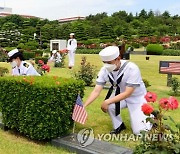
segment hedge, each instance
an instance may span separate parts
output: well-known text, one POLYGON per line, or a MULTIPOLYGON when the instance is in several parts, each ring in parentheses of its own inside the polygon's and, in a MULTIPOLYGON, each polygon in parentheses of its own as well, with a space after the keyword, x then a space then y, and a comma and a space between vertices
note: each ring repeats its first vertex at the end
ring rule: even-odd
POLYGON ((168 49, 167 49, 163 51, 162 55, 171 56, 180 56, 180 50, 168 49))
POLYGON ((67 135, 72 128, 73 124, 72 115, 73 108, 78 94, 79 92, 83 98, 84 92, 84 82, 79 80, 50 77, 44 77, 1 77, 0 80, 0 105, 1 103, 3 121, 4 125, 10 129, 15 129, 32 139, 39 140, 45 140, 55 138, 62 135, 67 135))
POLYGON ((77 49, 76 52, 78 54, 99 54, 99 52, 103 49, 77 49))
POLYGON ((28 60, 32 58, 35 58, 35 52, 23 52, 23 56, 25 60, 28 60))
POLYGON ((163 51, 163 46, 159 44, 148 44, 146 48, 147 54, 148 55, 161 55, 163 51))
POLYGON ((48 57, 37 57, 35 58, 35 62, 37 65, 39 60, 43 60, 43 61, 46 65, 48 61, 48 57))

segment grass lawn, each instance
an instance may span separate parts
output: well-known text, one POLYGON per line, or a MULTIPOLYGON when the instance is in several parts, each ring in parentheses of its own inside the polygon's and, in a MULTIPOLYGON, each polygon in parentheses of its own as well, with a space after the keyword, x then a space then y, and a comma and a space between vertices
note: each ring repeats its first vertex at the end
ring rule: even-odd
MULTIPOLYGON (((158 100, 163 97, 169 97, 168 92, 169 94, 170 88, 166 86, 167 75, 163 74, 159 74, 159 60, 180 60, 180 57, 160 56, 150 56, 150 60, 148 61, 145 60, 145 55, 131 55, 131 61, 136 63, 139 67, 141 71, 143 78, 148 80, 152 86, 147 89, 150 91, 156 92, 158 95, 158 100)), ((50 146, 50 144, 46 143, 37 143, 29 140, 21 136, 14 134, 10 132, 5 132, 0 129, 0 153, 15 153, 13 154, 20 153, 60 153, 68 153, 67 151, 50 146)), ((98 134, 103 134, 108 133, 112 128, 111 121, 109 115, 102 112, 100 106, 106 95, 107 91, 105 88, 98 99, 94 101, 94 103, 87 107, 88 119, 85 125, 76 124, 75 133, 84 128, 93 128, 96 138, 98 134)), ((51 67, 51 71, 47 75, 59 76, 64 77, 71 78, 74 70, 76 70, 80 67, 81 57, 84 55, 76 55, 76 62, 75 67, 72 71, 67 68, 67 58, 65 62, 66 68, 55 68, 51 67)), ((132 133, 130 125, 128 110, 125 109, 121 112, 123 120, 127 126, 126 130, 121 133, 125 134, 130 134, 132 133)), ((102 64, 98 55, 86 55, 87 61, 96 66, 98 71, 102 65, 102 64)), ((117 141, 113 142, 119 145, 133 149, 138 143, 138 142, 131 141, 127 142, 117 141)), ((171 115, 171 116, 176 122, 180 122, 179 115, 180 117, 179 110, 167 111, 167 115, 171 115)), ((93 87, 86 87, 85 94, 83 100, 85 101, 93 89, 93 87)), ((0 66, 6 67, 10 69, 10 65, 6 63, 0 63, 0 66)), ((53 67, 53 62, 49 64, 53 67)), ((180 76, 176 76, 179 80, 180 80, 180 76)), ((176 97, 179 101, 180 101, 180 97, 176 97)))

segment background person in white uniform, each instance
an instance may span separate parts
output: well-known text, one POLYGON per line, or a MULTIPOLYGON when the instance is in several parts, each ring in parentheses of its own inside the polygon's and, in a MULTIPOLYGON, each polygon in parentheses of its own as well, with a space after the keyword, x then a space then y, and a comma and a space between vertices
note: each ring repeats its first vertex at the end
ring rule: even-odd
POLYGON ((69 64, 68 65, 70 70, 74 65, 75 61, 75 52, 77 48, 77 40, 75 39, 75 35, 76 34, 72 33, 70 34, 70 38, 67 43, 67 47, 69 60, 69 64))
POLYGON ((19 49, 13 49, 15 50, 11 50, 8 54, 8 63, 9 61, 12 67, 12 75, 17 76, 22 76, 20 75, 29 76, 40 76, 40 74, 36 71, 32 65, 32 64, 29 63, 25 61, 23 61, 24 59, 22 53, 17 50, 19 49))
POLYGON ((102 90, 104 85, 109 81, 112 85, 108 92, 104 102, 102 103, 101 108, 103 112, 108 112, 111 118, 113 125, 114 129, 109 133, 114 134, 119 134, 122 130, 127 129, 123 122, 121 117, 119 116, 121 108, 127 107, 129 111, 131 123, 131 127, 134 134, 139 134, 141 130, 151 130, 151 124, 145 122, 146 117, 142 111, 141 112, 141 107, 146 101, 144 97, 146 93, 146 89, 141 77, 140 69, 133 63, 125 60, 121 60, 119 50, 119 48, 115 46, 109 46, 101 51, 99 54, 101 58, 104 63, 104 67, 102 67, 99 73, 96 81, 96 85, 94 89, 87 100, 84 105, 85 107, 92 103, 99 95, 102 90))
POLYGON ((60 63, 62 58, 59 52, 56 51, 58 50, 53 50, 52 53, 52 55, 50 59, 48 60, 50 61, 54 61, 56 63, 60 63))

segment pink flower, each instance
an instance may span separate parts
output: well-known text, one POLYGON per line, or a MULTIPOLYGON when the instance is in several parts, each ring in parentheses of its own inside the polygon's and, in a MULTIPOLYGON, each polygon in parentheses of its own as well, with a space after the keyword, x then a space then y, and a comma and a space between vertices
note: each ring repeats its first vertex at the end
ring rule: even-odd
POLYGON ((161 98, 159 102, 161 108, 165 109, 169 109, 169 99, 167 98, 161 98))
POLYGON ((62 49, 64 50, 60 50, 60 53, 67 53, 69 51, 66 49, 62 49))
POLYGON ((146 98, 147 102, 155 102, 157 99, 157 95, 155 93, 151 92, 147 92, 146 96, 145 94, 145 100, 146 98))
POLYGON ((38 60, 38 62, 40 65, 44 65, 44 64, 43 60, 38 60))
POLYGON ((46 71, 49 72, 50 70, 50 66, 46 64, 41 67, 41 68, 46 71))
POLYGON ((177 109, 179 104, 178 103, 177 99, 171 96, 168 98, 170 99, 166 98, 162 98, 159 102, 159 103, 161 107, 162 108, 168 110, 169 109, 174 110, 172 109, 177 109))
POLYGON ((177 109, 179 104, 178 103, 177 99, 171 96, 169 98, 169 107, 171 110, 176 109, 177 109))
POLYGON ((146 103, 142 105, 141 109, 145 115, 150 115, 154 110, 154 108, 150 105, 146 103))

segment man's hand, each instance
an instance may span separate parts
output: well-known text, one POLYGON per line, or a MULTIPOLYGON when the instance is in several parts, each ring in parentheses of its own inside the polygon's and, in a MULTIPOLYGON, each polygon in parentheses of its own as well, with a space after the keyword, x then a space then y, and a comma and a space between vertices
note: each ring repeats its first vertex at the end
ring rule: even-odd
POLYGON ((103 112, 107 112, 108 111, 108 107, 109 105, 107 101, 106 100, 102 103, 101 108, 103 112))

